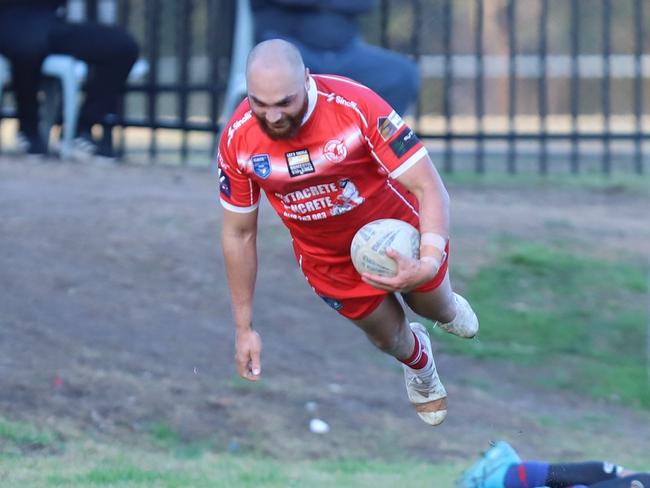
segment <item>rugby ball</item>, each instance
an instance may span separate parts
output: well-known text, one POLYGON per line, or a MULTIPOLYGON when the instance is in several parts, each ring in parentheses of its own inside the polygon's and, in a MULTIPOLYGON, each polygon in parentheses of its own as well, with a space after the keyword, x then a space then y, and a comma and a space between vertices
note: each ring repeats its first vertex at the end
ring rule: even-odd
POLYGON ((397 271, 397 262, 385 254, 386 248, 391 248, 403 255, 415 259, 419 259, 419 244, 420 238, 418 230, 407 222, 395 219, 381 219, 370 222, 359 229, 354 236, 351 244, 350 253, 353 265, 359 273, 369 273, 384 276, 394 276, 397 271))

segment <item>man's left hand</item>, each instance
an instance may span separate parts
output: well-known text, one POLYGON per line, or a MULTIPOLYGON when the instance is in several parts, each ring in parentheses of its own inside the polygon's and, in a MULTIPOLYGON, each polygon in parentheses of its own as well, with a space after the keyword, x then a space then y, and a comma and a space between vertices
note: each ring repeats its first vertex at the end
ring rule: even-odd
POLYGON ((430 260, 420 260, 409 258, 390 248, 386 250, 386 255, 396 261, 397 265, 397 272, 395 276, 388 277, 375 274, 365 273, 362 274, 362 280, 372 286, 379 289, 391 292, 407 292, 418 287, 434 278, 438 270, 434 262, 430 260))

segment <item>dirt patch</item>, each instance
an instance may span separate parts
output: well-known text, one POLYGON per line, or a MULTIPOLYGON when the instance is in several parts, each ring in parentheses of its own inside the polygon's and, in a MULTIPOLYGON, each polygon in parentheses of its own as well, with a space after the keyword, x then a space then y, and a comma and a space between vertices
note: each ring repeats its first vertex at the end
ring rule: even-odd
MULTIPOLYGON (((220 214, 215 177, 207 171, 137 166, 106 167, 6 159, 0 161, 0 415, 57 425, 72 424, 79 429, 132 439, 155 424, 167 424, 189 441, 209 440, 216 449, 252 448, 288 459, 327 456, 370 456, 383 459, 470 460, 491 440, 505 438, 515 442, 525 456, 567 458, 606 457, 615 444, 617 460, 625 462, 626 453, 650 453, 650 414, 563 393, 549 393, 509 364, 488 364, 437 352, 437 362, 450 396, 450 416, 439 429, 425 429, 408 405, 398 364, 373 349, 360 332, 330 310, 307 287, 294 262, 283 226, 267 207, 263 206, 259 244, 260 266, 256 298, 256 323, 264 341, 263 380, 259 386, 238 382, 233 365, 233 333, 218 238, 220 214), (329 422, 331 433, 319 437, 309 432, 307 402, 316 402, 317 414, 329 422)), ((503 186, 451 186, 453 221, 453 264, 461 290, 474 271, 498 251, 492 244, 499 235, 517 236, 553 245, 562 239, 584 243, 607 259, 623 252, 643 262, 650 244, 645 196, 617 191, 503 186)))

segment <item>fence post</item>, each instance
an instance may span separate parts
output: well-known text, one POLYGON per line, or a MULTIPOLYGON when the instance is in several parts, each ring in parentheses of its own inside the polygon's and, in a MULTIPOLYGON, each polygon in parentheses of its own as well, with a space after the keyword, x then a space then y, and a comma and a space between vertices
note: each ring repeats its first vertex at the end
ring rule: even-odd
POLYGON ((547 35, 548 13, 548 0, 542 0, 539 30, 539 47, 538 52, 539 66, 538 89, 538 100, 540 127, 540 141, 539 172, 546 175, 548 171, 547 144, 547 81, 546 77, 547 61, 547 35))
MULTIPOLYGON (((634 140, 635 148, 635 170, 638 175, 644 172, 643 162, 642 141, 643 97, 643 78, 642 65, 643 43, 643 0, 635 0, 635 64, 634 95, 635 117, 635 136, 634 140)), ((649 369, 650 367, 650 359, 649 361, 649 369)))
POLYGON ((602 33, 603 39, 603 62, 602 85, 602 107, 604 120, 603 143, 602 170, 607 175, 611 174, 611 156, 610 152, 611 121, 610 113, 611 109, 610 96, 610 78, 611 74, 610 69, 611 41, 611 0, 603 0, 603 11, 602 15, 603 21, 603 29, 602 33))
POLYGON ((580 31, 580 7, 579 0, 571 0, 571 84, 570 93, 571 115, 571 174, 578 174, 579 170, 578 147, 578 121, 580 93, 580 79, 579 81, 580 69, 578 60, 580 31))
POLYGON ((160 37, 159 33, 160 13, 160 4, 159 0, 147 0, 145 5, 146 17, 149 20, 146 26, 146 31, 147 45, 150 68, 148 81, 146 89, 147 97, 147 117, 149 125, 151 128, 151 138, 149 148, 149 156, 151 160, 154 160, 157 154, 157 97, 159 92, 158 87, 158 65, 160 37))
POLYGON ((443 16, 444 20, 443 35, 444 61, 444 69, 443 108, 445 120, 445 135, 444 139, 445 147, 444 167, 446 172, 453 172, 452 146, 451 135, 452 127, 451 123, 452 115, 452 90, 453 76, 451 60, 452 35, 453 31, 453 5, 452 0, 446 0, 444 4, 444 11, 443 16))
POLYGON ((475 114, 477 119, 476 150, 475 154, 476 160, 475 168, 477 173, 481 174, 485 172, 484 157, 484 127, 483 123, 484 115, 484 76, 483 53, 483 0, 475 0, 475 13, 476 19, 475 42, 476 75, 475 88, 475 114))
POLYGON ((193 0, 183 0, 175 3, 176 8, 180 10, 176 24, 176 37, 178 64, 177 62, 179 87, 178 100, 178 115, 182 129, 181 150, 181 158, 182 164, 187 164, 188 146, 188 132, 187 128, 188 112, 188 79, 189 73, 188 66, 192 52, 191 47, 191 29, 190 25, 193 9, 193 0))
POLYGON ((513 174, 517 172, 516 161, 515 123, 515 119, 517 111, 517 89, 516 76, 517 72, 516 59, 517 48, 516 15, 516 0, 509 0, 507 8, 508 39, 509 49, 508 78, 508 152, 507 168, 509 174, 513 174))

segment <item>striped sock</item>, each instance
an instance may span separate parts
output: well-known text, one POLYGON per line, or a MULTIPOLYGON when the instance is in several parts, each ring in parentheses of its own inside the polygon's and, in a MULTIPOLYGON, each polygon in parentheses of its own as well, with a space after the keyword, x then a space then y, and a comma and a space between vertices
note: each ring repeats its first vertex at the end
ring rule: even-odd
POLYGON ((400 361, 405 364, 411 368, 416 370, 424 368, 428 363, 428 355, 421 343, 417 335, 412 332, 414 339, 414 348, 412 353, 410 357, 404 360, 400 361))

